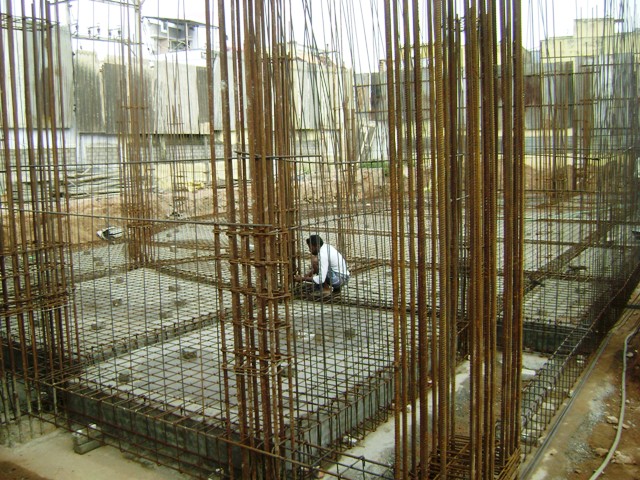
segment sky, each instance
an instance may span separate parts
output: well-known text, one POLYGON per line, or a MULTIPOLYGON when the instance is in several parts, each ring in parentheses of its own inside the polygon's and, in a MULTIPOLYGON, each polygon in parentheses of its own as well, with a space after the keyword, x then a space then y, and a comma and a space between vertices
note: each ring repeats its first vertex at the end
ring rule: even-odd
MULTIPOLYGON (((605 15, 620 17, 620 4, 625 3, 629 12, 624 12, 626 18, 637 18, 634 0, 567 0, 522 0, 523 18, 527 19, 528 31, 523 34, 527 38, 532 37, 539 41, 541 35, 546 34, 559 36, 572 34, 574 18, 593 18, 605 15)), ((204 21, 205 15, 204 0, 145 0, 143 4, 143 10, 151 15, 184 17, 191 19, 204 21)), ((313 14, 317 17, 321 16, 321 11, 346 9, 348 4, 354 4, 353 11, 363 15, 365 21, 370 15, 370 11, 375 10, 383 16, 383 1, 377 0, 292 0, 293 16, 298 19, 303 9, 294 7, 305 3, 313 6, 313 14)), ((211 2, 214 9, 217 2, 211 2)), ((456 3, 462 4, 461 0, 456 3)))
MULTIPOLYGON (((372 64, 371 60, 384 56, 383 44, 384 32, 384 9, 382 0, 292 0, 289 23, 295 39, 300 43, 316 46, 329 52, 342 51, 345 63, 359 70, 366 70, 369 66, 357 64, 372 64), (327 18, 342 18, 342 25, 327 26, 327 18), (310 23, 314 25, 313 30, 309 30, 310 23)), ((626 19, 628 29, 638 24, 638 14, 634 0, 522 0, 523 18, 523 42, 528 49, 539 49, 541 39, 551 36, 568 36, 573 34, 575 18, 594 18, 606 16, 626 19), (622 9, 621 4, 626 5, 626 12, 622 9)), ((146 0, 143 5, 143 10, 151 15, 184 17, 204 21, 205 16, 204 1, 190 0, 146 0)), ((456 0, 461 13, 464 0, 456 0)), ((426 4, 427 0, 421 0, 420 4, 426 4)), ((214 10, 217 2, 212 2, 214 10)), ((213 23, 217 23, 217 15, 213 23)))
MULTIPOLYGON (((379 59, 384 57, 384 4, 382 0, 282 0, 283 4, 289 9, 285 16, 285 24, 296 42, 307 47, 313 47, 326 52, 340 62, 359 71, 376 70, 379 59)), ((628 27, 638 24, 635 0, 521 0, 523 12, 523 43, 527 49, 539 49, 540 40, 549 36, 565 36, 573 34, 574 18, 594 18, 606 15, 618 18, 624 16, 628 27), (620 4, 626 5, 626 12, 621 10, 620 4)), ((86 0, 72 0, 59 3, 61 10, 68 7, 73 21, 87 25, 101 25, 102 31, 119 26, 128 21, 121 16, 122 9, 116 5, 105 2, 86 0)), ((184 18, 205 23, 205 0, 141 0, 142 15, 175 18, 184 18)), ((219 24, 217 16, 217 0, 209 0, 213 16, 211 21, 213 25, 219 24)), ((465 0, 456 0, 460 13, 465 0)), ((421 0, 420 4, 424 7, 430 0, 421 0)), ((225 0, 226 7, 230 7, 230 0, 225 0)), ((10 0, 2 2, 18 3, 10 0)))

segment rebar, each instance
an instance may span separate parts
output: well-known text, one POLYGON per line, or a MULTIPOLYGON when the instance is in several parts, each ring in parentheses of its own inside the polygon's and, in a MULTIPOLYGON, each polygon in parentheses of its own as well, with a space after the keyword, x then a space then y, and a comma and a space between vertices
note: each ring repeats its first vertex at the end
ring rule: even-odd
POLYGON ((0 438, 10 442, 38 435, 37 420, 52 421, 73 430, 95 423, 104 441, 202 478, 306 478, 314 474, 392 478, 517 478, 521 455, 531 453, 592 351, 612 323, 615 305, 638 279, 638 134, 636 41, 632 28, 613 29, 608 19, 576 20, 576 50, 563 38, 543 39, 535 56, 523 30, 521 1, 448 1, 318 2, 283 0, 203 2, 204 21, 150 13, 148 2, 83 2, 72 5, 3 2, 0 17, 1 148, 0 197, 0 282, 2 293, 0 340, 0 438), (346 287, 321 300, 311 286, 293 281, 311 262, 305 239, 314 234, 344 253, 351 275, 346 287), (85 13, 97 14, 108 23, 86 33, 85 13), (379 432, 387 432, 383 449, 374 452, 379 432), (104 235, 108 226, 121 235, 104 235))

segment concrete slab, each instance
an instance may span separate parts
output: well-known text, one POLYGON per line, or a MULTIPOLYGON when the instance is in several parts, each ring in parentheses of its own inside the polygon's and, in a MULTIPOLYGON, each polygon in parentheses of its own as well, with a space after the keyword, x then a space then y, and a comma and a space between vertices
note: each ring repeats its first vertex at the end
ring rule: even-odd
POLYGON ((124 241, 115 243, 103 243, 81 250, 73 252, 72 256, 73 268, 73 273, 75 278, 94 278, 103 276, 120 271, 126 267, 127 257, 126 244, 124 241))
POLYGON ((523 314, 525 322, 532 322, 547 325, 576 325, 584 320, 595 300, 601 296, 608 289, 608 284, 602 282, 561 280, 546 278, 526 296, 523 306, 523 314))
MULTIPOLYGON (((175 224, 154 235, 153 241, 163 243, 167 242, 186 243, 194 243, 196 242, 204 248, 207 246, 213 248, 214 244, 214 224, 209 225, 200 223, 193 223, 175 224)), ((227 239, 226 235, 221 235, 221 241, 226 243, 227 239)))
MULTIPOLYGON (((364 382, 370 376, 386 370, 392 362, 392 316, 389 312, 338 305, 329 306, 322 303, 300 301, 293 304, 292 313, 296 325, 291 325, 292 347, 286 352, 287 331, 283 329, 278 332, 282 354, 270 361, 270 376, 282 375, 282 368, 291 368, 292 383, 285 386, 284 399, 295 389, 296 417, 311 413, 364 382)), ((178 402, 183 409, 212 418, 218 417, 222 408, 215 405, 223 401, 222 388, 223 374, 227 371, 231 397, 235 396, 234 358, 229 354, 225 366, 222 351, 234 351, 232 324, 224 325, 217 323, 171 340, 167 340, 100 363, 86 369, 77 382, 85 381, 118 391, 132 393, 163 403, 174 405, 178 402)))
MULTIPOLYGON (((244 348, 234 344, 232 323, 218 323, 87 367, 77 378, 71 379, 67 387, 73 397, 69 402, 77 411, 92 412, 99 418, 100 402, 85 392, 89 389, 111 392, 110 398, 127 399, 127 411, 138 411, 149 405, 154 405, 155 413, 147 415, 146 422, 162 422, 161 418, 174 412, 221 432, 230 424, 239 434, 240 395, 254 395, 259 404, 270 404, 271 400, 263 397, 265 390, 237 391, 241 377, 249 386, 266 378, 272 386, 279 385, 278 395, 284 409, 284 427, 294 429, 296 438, 313 449, 330 445, 392 401, 393 317, 388 311, 308 301, 295 301, 290 307, 294 325, 276 329, 277 339, 270 336, 270 351, 275 353, 267 358, 267 375, 261 379, 256 376, 259 365, 248 348, 251 343, 246 337, 244 348), (234 351, 248 352, 246 355, 234 355, 234 351), (72 392, 85 391, 79 396, 72 392)), ((130 418, 113 414, 111 422, 122 422, 121 428, 126 431, 130 418)), ((263 423, 261 409, 244 421, 263 423)), ((278 307, 278 314, 284 318, 286 306, 278 307)), ((197 445, 201 442, 194 437, 188 442, 197 445)), ((164 438, 163 442, 172 443, 171 438, 164 438)), ((247 325, 253 323, 244 318, 243 323, 247 325)), ((192 435, 187 430, 179 435, 192 435)), ((258 330, 253 329, 257 340, 258 330)))
MULTIPOLYGON (((156 343, 213 323, 220 309, 219 292, 215 287, 178 278, 150 269, 143 268, 79 283, 76 287, 75 296, 78 315, 78 348, 82 355, 94 359, 102 359, 146 345, 156 343)), ((222 308, 230 308, 231 302, 230 298, 222 298, 222 308)))

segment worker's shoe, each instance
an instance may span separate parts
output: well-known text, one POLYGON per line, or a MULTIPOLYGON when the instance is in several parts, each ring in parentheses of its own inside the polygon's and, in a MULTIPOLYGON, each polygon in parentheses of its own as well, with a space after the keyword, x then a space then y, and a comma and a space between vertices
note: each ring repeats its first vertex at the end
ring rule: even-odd
POLYGON ((332 289, 330 287, 329 289, 316 290, 313 294, 314 298, 326 298, 330 297, 332 293, 332 289))

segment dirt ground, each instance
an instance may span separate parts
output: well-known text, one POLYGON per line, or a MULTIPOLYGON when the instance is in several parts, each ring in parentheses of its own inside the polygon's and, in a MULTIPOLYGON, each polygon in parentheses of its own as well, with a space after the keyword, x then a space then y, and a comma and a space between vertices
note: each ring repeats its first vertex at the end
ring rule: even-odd
MULTIPOLYGON (((527 478, 533 480, 578 480, 589 479, 605 460, 614 442, 620 417, 621 394, 624 342, 627 335, 636 331, 640 325, 640 310, 626 309, 592 371, 583 373, 584 384, 577 383, 574 398, 566 415, 562 417, 548 445, 540 453, 539 460, 527 478)), ((600 477, 621 480, 640 479, 640 333, 630 339, 627 351, 626 399, 620 439, 612 457, 600 477)), ((636 289, 634 296, 636 304, 640 290, 636 289)))

